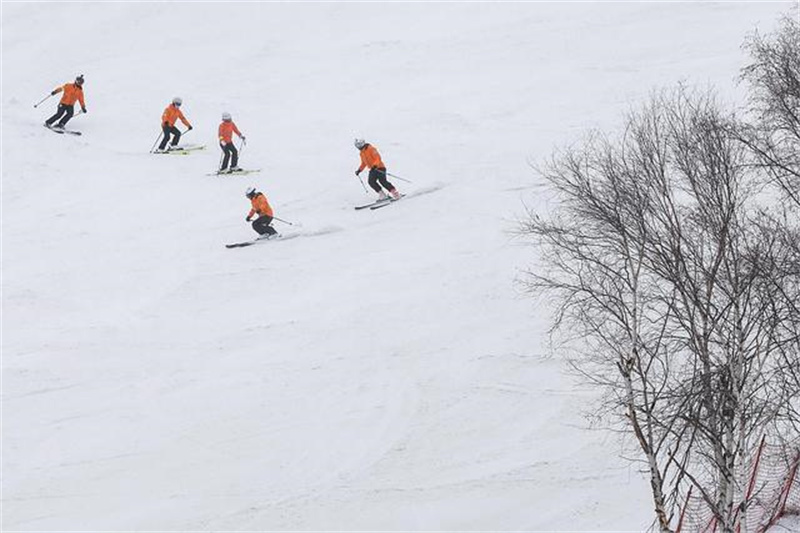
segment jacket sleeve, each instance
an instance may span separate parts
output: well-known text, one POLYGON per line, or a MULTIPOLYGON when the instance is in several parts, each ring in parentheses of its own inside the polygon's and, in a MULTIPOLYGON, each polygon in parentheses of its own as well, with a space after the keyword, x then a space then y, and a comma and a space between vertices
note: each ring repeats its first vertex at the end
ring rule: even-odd
POLYGON ((54 95, 55 94, 62 92, 64 90, 63 86, 60 86, 56 88, 52 91, 54 95))
POLYGON ((178 116, 181 121, 185 126, 190 127, 191 127, 191 125, 185 117, 181 111, 178 111, 178 116))
POLYGON ((358 169, 358 173, 359 172, 363 171, 367 164, 366 163, 365 155, 363 150, 358 154, 360 155, 361 163, 358 169))
POLYGON ((86 107, 85 104, 84 98, 83 91, 79 91, 78 94, 78 99, 82 109, 86 107))
POLYGON ((220 126, 218 128, 218 138, 220 143, 224 142, 223 130, 223 126, 221 123, 220 126))
POLYGON ((232 123, 233 129, 234 132, 240 137, 242 137, 242 135, 235 123, 232 123))

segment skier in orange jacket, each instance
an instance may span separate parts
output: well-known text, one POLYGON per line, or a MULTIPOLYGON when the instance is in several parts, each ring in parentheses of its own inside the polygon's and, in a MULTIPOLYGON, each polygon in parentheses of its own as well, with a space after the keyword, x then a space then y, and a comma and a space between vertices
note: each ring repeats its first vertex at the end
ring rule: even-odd
POLYGON ((269 238, 277 235, 277 231, 270 225, 273 219, 273 211, 264 194, 258 191, 253 187, 249 187, 246 191, 246 196, 251 202, 252 207, 247 216, 246 221, 250 222, 254 215, 258 214, 258 217, 252 224, 253 229, 261 236, 265 238, 269 238))
POLYGON ((231 173, 243 170, 238 167, 238 151, 233 142, 232 136, 234 132, 245 142, 245 136, 239 130, 233 121, 230 113, 224 112, 222 115, 222 122, 218 129, 218 136, 221 148, 224 154, 223 161, 218 173, 231 173), (232 165, 228 171, 229 160, 232 165))
POLYGON ((192 126, 180 110, 183 100, 179 97, 175 97, 162 114, 161 122, 162 122, 163 139, 159 146, 158 151, 165 151, 170 140, 170 135, 173 135, 171 145, 171 147, 176 147, 180 141, 181 131, 175 125, 178 119, 188 128, 187 131, 193 130, 192 126))
POLYGON ((87 113, 82 87, 84 82, 83 74, 76 77, 74 83, 68 83, 51 91, 51 96, 63 91, 63 95, 59 103, 56 113, 45 122, 45 127, 63 129, 68 121, 73 117, 74 111, 74 105, 76 101, 80 103, 82 112, 87 113), (58 120, 59 122, 54 126, 51 125, 58 120))
POLYGON ((378 201, 387 199, 387 195, 382 188, 386 189, 394 199, 399 199, 401 195, 394 185, 388 181, 386 167, 375 147, 367 143, 362 139, 355 139, 354 145, 360 152, 361 165, 355 172, 357 177, 367 166, 369 170, 368 184, 379 196, 378 201))

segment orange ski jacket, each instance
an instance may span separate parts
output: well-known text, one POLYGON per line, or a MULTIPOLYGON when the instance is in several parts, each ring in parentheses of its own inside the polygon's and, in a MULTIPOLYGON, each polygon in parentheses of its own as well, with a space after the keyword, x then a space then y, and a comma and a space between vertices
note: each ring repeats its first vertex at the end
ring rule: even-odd
POLYGON ((256 213, 260 216, 266 215, 272 217, 273 215, 273 211, 265 196, 259 192, 254 196, 251 200, 252 207, 249 213, 247 218, 251 218, 256 213))
POLYGON ((386 168, 376 148, 370 144, 367 144, 360 152, 361 164, 358 170, 359 173, 367 167, 371 169, 375 168, 383 170, 386 168))
POLYGON ((232 136, 234 132, 240 137, 242 137, 242 135, 233 121, 229 121, 227 122, 223 121, 219 126, 218 133, 219 139, 221 143, 228 144, 232 142, 232 136))
POLYGON ((191 127, 191 125, 186 119, 178 107, 170 103, 164 111, 162 115, 162 124, 166 123, 170 126, 174 126, 178 119, 187 127, 191 127))
POLYGON ((60 104, 67 105, 74 105, 76 101, 80 102, 81 107, 85 109, 85 105, 82 87, 74 83, 69 83, 57 88, 53 91, 53 95, 63 91, 63 95, 60 101, 60 104))

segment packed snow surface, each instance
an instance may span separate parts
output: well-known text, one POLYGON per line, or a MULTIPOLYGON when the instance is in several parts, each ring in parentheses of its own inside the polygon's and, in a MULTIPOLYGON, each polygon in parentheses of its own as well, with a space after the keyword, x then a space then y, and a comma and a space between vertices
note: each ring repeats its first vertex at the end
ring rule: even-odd
POLYGON ((629 450, 608 432, 586 430, 594 397, 547 347, 547 303, 529 298, 515 282, 537 254, 510 235, 526 207, 545 207, 531 165, 591 127, 618 128, 621 114, 658 87, 679 82, 719 86, 723 98, 736 98, 735 77, 745 60, 739 46, 749 30, 769 28, 790 3, 4 3, 2 7, 2 423, 2 527, 6 530, 296 530, 323 529, 642 530, 652 519, 646 477, 620 457, 629 450), (379 211, 352 209, 369 199, 356 177, 356 135, 375 145, 409 197, 379 211), (150 156, 163 109, 175 95, 183 97, 183 111, 195 127, 184 140, 209 146, 189 156, 150 156), (83 72, 88 113, 69 123, 84 136, 56 135, 41 126, 57 105, 54 97, 35 110, 32 104, 83 72), (275 224, 289 239, 229 251, 223 244, 252 238, 244 189, 252 184, 267 194, 278 216, 296 225, 275 224), (263 172, 245 177, 209 177, 218 163, 216 128, 226 110, 247 137, 240 164, 263 172))

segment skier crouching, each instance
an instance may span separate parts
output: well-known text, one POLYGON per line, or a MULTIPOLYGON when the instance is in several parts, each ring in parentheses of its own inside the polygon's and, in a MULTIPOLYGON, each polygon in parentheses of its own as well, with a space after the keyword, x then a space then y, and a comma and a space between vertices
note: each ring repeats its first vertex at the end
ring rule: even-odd
POLYGON ((277 231, 270 225, 273 219, 273 211, 264 194, 258 191, 253 187, 249 187, 246 191, 246 197, 251 200, 252 207, 246 219, 249 223, 255 213, 259 216, 252 224, 253 229, 263 238, 268 238, 278 235, 277 231))
POLYGON ((169 105, 167 106, 162 114, 161 121, 163 136, 162 141, 159 146, 157 152, 162 152, 167 150, 167 146, 170 141, 170 137, 172 134, 172 140, 170 145, 170 149, 177 149, 182 133, 175 125, 178 119, 187 127, 187 131, 194 129, 189 121, 184 116, 180 109, 183 100, 179 97, 175 97, 169 105))
POLYGON ((63 91, 63 95, 59 103, 55 114, 45 121, 45 127, 52 128, 63 129, 68 121, 74 116, 74 105, 76 101, 80 103, 82 114, 87 112, 84 100, 83 90, 82 88, 84 81, 83 75, 78 75, 73 83, 68 83, 51 91, 51 96, 63 91), (54 127, 53 123, 58 120, 58 122, 54 127))
POLYGON ((355 172, 357 177, 365 168, 370 167, 368 182, 369 186, 379 195, 378 201, 387 200, 387 195, 382 188, 382 186, 389 192, 394 199, 399 199, 401 195, 394 185, 388 181, 386 168, 376 148, 362 139, 355 139, 354 144, 360 153, 361 164, 355 172))

